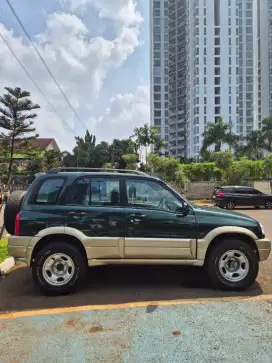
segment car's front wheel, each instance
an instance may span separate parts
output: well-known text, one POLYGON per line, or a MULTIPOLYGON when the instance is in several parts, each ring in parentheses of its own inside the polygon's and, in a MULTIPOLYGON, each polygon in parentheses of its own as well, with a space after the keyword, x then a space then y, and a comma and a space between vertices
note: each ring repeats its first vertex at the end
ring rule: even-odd
POLYGON ((33 278, 35 283, 42 292, 46 294, 62 295, 73 291, 79 284, 85 276, 86 272, 87 264, 86 260, 78 249, 74 246, 68 243, 62 242, 52 242, 45 246, 36 256, 32 266, 33 278))
POLYGON ((212 249, 207 258, 205 264, 210 278, 215 285, 221 288, 229 290, 243 290, 249 287, 254 282, 257 277, 259 268, 258 257, 251 245, 238 239, 224 239, 223 241, 219 242, 217 246, 212 249))
POLYGON ((265 208, 268 209, 272 209, 272 201, 266 201, 265 204, 265 208))

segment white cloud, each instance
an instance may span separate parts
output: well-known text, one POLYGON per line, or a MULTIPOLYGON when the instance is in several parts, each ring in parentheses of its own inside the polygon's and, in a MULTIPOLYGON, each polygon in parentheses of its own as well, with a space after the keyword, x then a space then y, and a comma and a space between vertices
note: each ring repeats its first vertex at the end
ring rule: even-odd
MULTIPOLYGON (((82 119, 91 113, 106 78, 113 70, 121 67, 126 59, 133 54, 136 48, 140 46, 140 30, 142 18, 138 11, 134 0, 62 0, 63 5, 69 3, 71 9, 77 10, 79 7, 91 5, 96 9, 100 19, 106 18, 112 21, 116 32, 111 39, 106 39, 100 36, 92 37, 86 25, 78 14, 73 14, 65 12, 55 12, 46 15, 45 28, 42 32, 33 36, 36 45, 57 80, 82 119)), ((25 76, 23 71, 6 46, 0 45, 0 83, 4 86, 19 86, 30 91, 33 100, 41 105, 37 122, 37 128, 40 135, 56 136, 62 147, 69 148, 73 135, 63 131, 63 125, 51 111, 49 107, 30 80, 25 76)), ((4 24, 0 24, 0 32, 5 38, 23 64, 29 71, 34 79, 58 111, 71 127, 79 124, 72 112, 48 74, 41 62, 26 39, 22 37, 15 36, 12 30, 7 29, 4 24)), ((111 101, 111 105, 117 102, 118 94, 115 102, 111 101)))
POLYGON ((60 0, 61 3, 69 6, 70 10, 74 12, 77 11, 84 12, 89 5, 93 6, 98 12, 100 18, 105 18, 118 21, 124 24, 130 25, 133 24, 140 24, 143 20, 141 14, 137 10, 137 0, 60 0))
POLYGON ((91 128, 97 136, 98 140, 110 141, 113 137, 121 139, 122 138, 127 138, 133 134, 134 128, 148 122, 150 117, 149 114, 149 87, 145 85, 139 85, 134 93, 118 94, 111 98, 109 107, 105 110, 104 114, 96 118, 91 118, 89 121, 91 128))

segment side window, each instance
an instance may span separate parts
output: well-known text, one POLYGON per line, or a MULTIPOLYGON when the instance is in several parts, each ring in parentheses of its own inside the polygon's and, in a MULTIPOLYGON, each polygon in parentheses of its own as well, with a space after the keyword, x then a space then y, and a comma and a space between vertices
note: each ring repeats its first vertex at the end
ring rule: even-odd
POLYGON ((237 189, 236 192, 236 193, 241 194, 250 194, 251 192, 252 191, 248 189, 244 189, 240 188, 241 189, 237 189))
POLYGON ((223 188, 222 191, 224 193, 233 193, 233 189, 231 188, 223 188))
POLYGON ((82 177, 78 179, 73 183, 73 184, 69 186, 65 192, 65 195, 61 197, 61 204, 70 205, 83 205, 87 206, 89 205, 90 197, 90 189, 91 181, 90 177, 82 177))
POLYGON ((49 178, 51 179, 46 179, 41 186, 36 196, 35 202, 41 204, 56 204, 62 188, 64 184, 64 179, 62 178, 49 178))
POLYGON ((91 183, 91 191, 90 204, 93 206, 116 206, 120 205, 120 180, 116 178, 92 178, 91 183))
POLYGON ((251 194, 257 195, 261 195, 263 193, 259 191, 260 190, 252 189, 251 194))
POLYGON ((182 206, 181 201, 173 194, 168 190, 158 183, 152 181, 135 179, 127 179, 126 183, 126 187, 128 200, 128 205, 133 207, 153 209, 165 210, 173 212, 177 212, 182 206))

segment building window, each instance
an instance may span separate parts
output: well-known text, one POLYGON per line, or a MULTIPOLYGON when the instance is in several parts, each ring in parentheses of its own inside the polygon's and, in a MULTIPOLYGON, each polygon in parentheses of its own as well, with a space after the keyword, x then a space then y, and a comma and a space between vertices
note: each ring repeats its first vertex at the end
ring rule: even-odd
POLYGON ((215 29, 215 34, 216 36, 220 36, 220 28, 215 28, 214 31, 215 29))
POLYGON ((220 97, 215 97, 215 105, 220 105, 220 97))
POLYGON ((214 25, 216 26, 220 26, 220 0, 214 0, 214 25))

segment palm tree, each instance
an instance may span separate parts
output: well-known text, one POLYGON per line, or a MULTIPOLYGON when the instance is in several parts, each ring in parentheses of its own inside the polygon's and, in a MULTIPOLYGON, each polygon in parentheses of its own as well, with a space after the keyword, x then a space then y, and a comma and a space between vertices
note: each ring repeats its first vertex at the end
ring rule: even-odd
POLYGON ((135 138, 135 143, 139 149, 140 158, 140 162, 142 162, 142 148, 144 148, 145 152, 145 162, 147 162, 148 147, 152 145, 153 145, 158 149, 165 145, 164 144, 163 140, 157 135, 158 131, 155 127, 145 124, 141 127, 136 127, 134 130, 134 135, 131 136, 131 138, 135 138))
POLYGON ((271 152, 272 152, 272 118, 271 116, 263 119, 262 127, 262 131, 264 138, 265 142, 265 146, 268 151, 271 152))
POLYGON ((231 147, 235 145, 238 141, 239 137, 231 132, 231 124, 227 123, 224 122, 223 118, 219 117, 218 117, 215 122, 216 123, 208 123, 206 128, 202 136, 203 136, 203 144, 202 149, 207 149, 209 146, 214 145, 214 151, 217 152, 221 151, 222 145, 223 144, 228 144, 230 148, 231 147))
POLYGON ((6 132, 1 132, 0 137, 7 147, 7 152, 9 163, 8 167, 7 184, 9 184, 11 179, 11 173, 13 165, 13 159, 15 151, 16 141, 20 143, 20 152, 22 153, 22 148, 29 149, 28 145, 33 137, 25 137, 25 134, 33 133, 36 130, 33 126, 34 122, 32 120, 38 116, 34 113, 31 113, 32 110, 40 108, 40 106, 34 103, 27 97, 30 97, 30 93, 18 87, 15 88, 5 87, 7 93, 0 97, 0 104, 4 104, 4 107, 0 107, 0 128, 6 130, 6 132))
POLYGON ((243 146, 242 151, 243 155, 247 156, 249 159, 254 160, 258 160, 263 158, 263 152, 265 148, 264 137, 262 131, 258 130, 252 130, 245 138, 245 146, 243 146))

